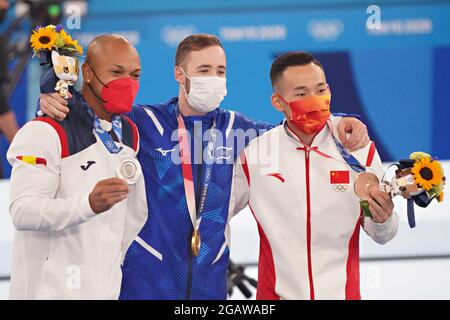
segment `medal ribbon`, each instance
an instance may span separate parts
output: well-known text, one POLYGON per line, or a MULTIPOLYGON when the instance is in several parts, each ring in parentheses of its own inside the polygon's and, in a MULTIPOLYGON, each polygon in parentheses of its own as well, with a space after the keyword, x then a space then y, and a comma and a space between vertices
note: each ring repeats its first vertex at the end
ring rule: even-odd
MULTIPOLYGON (((106 148, 109 152, 115 154, 120 152, 123 148, 122 146, 118 146, 114 141, 111 136, 100 124, 100 120, 93 110, 85 103, 82 103, 85 109, 88 113, 92 120, 94 129, 100 139, 106 148)), ((113 130, 119 140, 122 141, 122 123, 120 115, 112 115, 111 120, 113 130)))
POLYGON ((366 166, 362 165, 353 155, 348 152, 345 148, 338 140, 333 133, 332 125, 329 119, 327 123, 334 141, 338 150, 344 161, 342 160, 327 154, 319 150, 318 151, 318 147, 311 147, 306 145, 291 131, 287 125, 286 121, 285 124, 286 127, 291 134, 304 148, 296 148, 300 150, 312 151, 323 157, 335 160, 339 162, 347 164, 351 169, 357 173, 366 172, 366 166))
MULTIPOLYGON (((187 130, 183 119, 178 110, 177 118, 178 124, 178 135, 180 150, 180 155, 184 188, 189 213, 194 230, 199 230, 201 219, 201 215, 204 209, 208 188, 212 173, 212 168, 214 161, 208 161, 206 164, 206 168, 200 195, 199 208, 196 208, 195 193, 194 186, 190 144, 187 130)), ((214 147, 215 137, 214 132, 215 126, 215 119, 211 131, 211 136, 208 143, 208 155, 213 155, 212 151, 214 147)))

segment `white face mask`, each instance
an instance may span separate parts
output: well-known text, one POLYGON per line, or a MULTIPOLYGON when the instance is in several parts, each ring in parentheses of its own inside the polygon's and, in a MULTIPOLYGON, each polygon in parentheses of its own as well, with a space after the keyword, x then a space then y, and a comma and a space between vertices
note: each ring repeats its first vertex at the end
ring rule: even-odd
POLYGON ((226 78, 224 77, 213 76, 203 77, 189 77, 182 68, 180 68, 184 74, 190 81, 190 89, 189 93, 186 92, 185 85, 181 84, 185 93, 188 104, 195 110, 202 113, 207 113, 217 108, 227 94, 226 83, 226 78))

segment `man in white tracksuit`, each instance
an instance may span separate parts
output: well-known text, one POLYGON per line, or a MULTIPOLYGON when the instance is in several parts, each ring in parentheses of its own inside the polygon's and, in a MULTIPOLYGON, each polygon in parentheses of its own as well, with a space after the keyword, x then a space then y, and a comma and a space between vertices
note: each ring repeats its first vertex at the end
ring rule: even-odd
POLYGON ((358 199, 353 190, 353 184, 359 172, 365 170, 373 172, 381 178, 382 164, 373 142, 358 151, 350 153, 344 149, 335 132, 336 118, 330 115, 330 93, 322 65, 310 54, 303 52, 291 52, 279 57, 272 65, 271 78, 274 91, 272 103, 276 109, 286 114, 286 120, 279 126, 252 141, 241 155, 241 163, 236 165, 233 186, 231 216, 248 204, 257 222, 260 236, 260 248, 257 299, 360 299, 359 270, 359 234, 361 225, 368 235, 382 245, 393 238, 398 228, 398 216, 393 210, 393 204, 389 194, 379 191, 371 193, 368 201, 372 217, 363 217, 358 199))
POLYGON ((118 299, 121 282, 121 264, 127 250, 147 219, 147 209, 144 180, 139 174, 140 167, 135 159, 138 152, 139 136, 135 124, 129 119, 119 114, 129 111, 137 91, 140 66, 138 54, 134 47, 121 36, 108 35, 98 37, 91 42, 88 49, 86 62, 83 66, 83 95, 75 93, 69 104, 72 110, 72 115, 60 123, 48 117, 39 117, 27 123, 18 133, 12 143, 7 156, 13 168, 10 185, 10 212, 16 231, 14 241, 10 299, 118 299), (121 164, 136 165, 135 170, 128 171, 121 164), (115 177, 117 167, 124 176, 115 177))

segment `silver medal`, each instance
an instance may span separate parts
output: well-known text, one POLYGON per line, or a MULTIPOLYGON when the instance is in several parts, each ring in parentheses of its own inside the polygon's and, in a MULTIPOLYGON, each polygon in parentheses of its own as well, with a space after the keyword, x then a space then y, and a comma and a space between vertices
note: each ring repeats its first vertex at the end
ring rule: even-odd
POLYGON ((141 168, 139 163, 136 159, 128 158, 123 160, 122 160, 116 168, 116 177, 124 180, 129 184, 135 184, 139 178, 142 173, 141 168))

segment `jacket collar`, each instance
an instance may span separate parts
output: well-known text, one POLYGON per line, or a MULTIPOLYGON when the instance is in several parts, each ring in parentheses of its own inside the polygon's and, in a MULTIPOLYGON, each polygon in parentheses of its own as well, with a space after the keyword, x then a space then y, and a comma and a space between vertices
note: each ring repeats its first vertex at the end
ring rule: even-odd
MULTIPOLYGON (((331 139, 331 132, 328 123, 315 137, 312 142, 311 146, 308 147, 311 148, 319 148, 325 144, 330 137, 331 139)), ((282 123, 283 128, 282 129, 282 136, 289 141, 293 146, 294 147, 303 147, 304 145, 302 141, 297 137, 293 131, 289 129, 286 119, 284 119, 282 123)))

